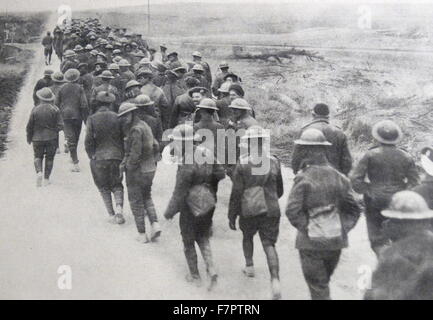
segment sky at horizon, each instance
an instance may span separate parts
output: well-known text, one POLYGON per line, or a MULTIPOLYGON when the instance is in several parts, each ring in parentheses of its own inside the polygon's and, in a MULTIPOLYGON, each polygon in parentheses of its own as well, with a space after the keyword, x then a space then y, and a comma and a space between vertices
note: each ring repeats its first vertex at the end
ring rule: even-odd
MULTIPOLYGON (((36 1, 22 0, 1 0, 1 6, 0 11, 1 13, 17 11, 43 11, 50 10, 54 12, 62 5, 68 5, 74 10, 86 10, 127 6, 147 5, 147 0, 40 0, 36 1)), ((253 2, 262 3, 274 4, 281 3, 290 3, 294 2, 307 4, 313 2, 318 2, 318 0, 150 0, 151 4, 179 3, 183 2, 218 3, 255 3, 253 2)), ((320 4, 329 3, 346 3, 351 2, 359 4, 366 3, 428 3, 433 5, 433 0, 367 0, 363 1, 357 0, 322 0, 320 4)))

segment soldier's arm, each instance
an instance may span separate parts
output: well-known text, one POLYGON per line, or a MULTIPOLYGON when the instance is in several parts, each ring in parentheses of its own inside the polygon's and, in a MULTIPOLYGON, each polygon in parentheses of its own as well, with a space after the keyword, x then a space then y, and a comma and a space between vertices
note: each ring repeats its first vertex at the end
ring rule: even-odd
POLYGON ((27 142, 30 144, 32 141, 34 126, 34 117, 33 112, 31 112, 26 128, 27 142))
POLYGON ((303 159, 302 152, 302 147, 299 147, 301 146, 295 144, 294 147, 292 155, 291 166, 294 174, 296 175, 301 168, 300 168, 302 157, 303 159))
POLYGON ((365 182, 365 178, 367 174, 368 166, 368 154, 367 154, 362 157, 362 158, 354 170, 350 177, 350 179, 352 183, 353 188, 356 192, 360 194, 364 194, 367 193, 369 187, 369 183, 365 182))
POLYGON ((60 113, 60 111, 57 107, 56 118, 57 116, 57 127, 58 131, 62 131, 64 127, 64 123, 60 113))
POLYGON ((89 108, 87 98, 85 94, 85 92, 83 88, 81 88, 80 93, 80 105, 82 118, 85 123, 89 114, 89 108))
POLYGON ((172 128, 173 128, 177 125, 177 121, 179 112, 179 107, 178 98, 176 98, 174 103, 173 108, 170 119, 170 123, 169 127, 172 128))
POLYGON ((277 188, 277 192, 278 198, 281 198, 284 193, 284 187, 281 170, 281 165, 279 160, 277 158, 277 173, 276 178, 277 188))
POLYGON ((340 203, 340 211, 343 215, 343 227, 346 233, 350 231, 353 227, 354 228, 360 216, 361 210, 359 203, 355 200, 354 192, 348 179, 342 176, 343 180, 342 196, 340 203))
POLYGON ((89 159, 92 159, 95 153, 95 142, 94 138, 93 127, 92 122, 90 117, 87 122, 86 132, 85 141, 85 149, 89 159))
POLYGON ((233 183, 230 197, 229 206, 228 216, 229 220, 233 222, 240 213, 242 209, 241 204, 240 198, 241 199, 244 192, 244 183, 242 174, 241 165, 238 163, 235 168, 232 179, 233 183))
POLYGON ((409 156, 410 157, 409 164, 407 172, 407 187, 408 189, 412 188, 416 186, 420 183, 420 179, 418 170, 415 163, 413 159, 409 156))
POLYGON ((308 219, 306 215, 305 206, 304 201, 308 186, 306 182, 304 182, 302 178, 298 176, 295 178, 293 187, 289 195, 288 201, 286 209, 286 215, 291 224, 300 231, 304 231, 307 227, 308 223, 308 219))
POLYGON ((176 177, 176 182, 173 194, 170 200, 167 208, 164 215, 168 220, 172 218, 182 209, 182 205, 186 198, 190 188, 191 188, 193 179, 193 170, 192 165, 180 165, 177 172, 176 177))
POLYGON ((140 164, 140 161, 142 157, 142 153, 143 149, 141 133, 137 130, 132 128, 129 138, 128 138, 130 145, 129 151, 126 163, 127 170, 134 170, 138 168, 140 164))
POLYGON ((341 150, 340 167, 343 174, 348 175, 352 167, 352 158, 348 145, 346 136, 344 136, 343 140, 342 138, 341 150))

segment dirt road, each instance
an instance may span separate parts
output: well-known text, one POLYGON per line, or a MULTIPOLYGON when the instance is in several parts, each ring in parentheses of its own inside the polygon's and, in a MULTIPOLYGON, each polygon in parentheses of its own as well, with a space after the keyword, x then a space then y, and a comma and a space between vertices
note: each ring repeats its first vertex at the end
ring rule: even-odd
MULTIPOLYGON (((219 284, 214 292, 208 293, 205 288, 193 288, 183 280, 187 270, 178 225, 178 216, 171 222, 162 221, 163 233, 159 243, 144 245, 135 241, 136 231, 128 203, 125 204, 127 224, 119 226, 109 224, 101 199, 93 183, 83 145, 83 134, 79 148, 82 173, 69 172, 69 155, 61 154, 56 157, 51 186, 36 189, 31 146, 25 142, 25 126, 32 104, 32 90, 35 83, 41 76, 45 67, 41 48, 38 47, 34 62, 16 105, 10 130, 10 142, 6 156, 0 163, 1 222, 0 229, 0 299, 7 299, 162 299, 269 299, 268 271, 259 240, 256 239, 255 261, 257 272, 256 279, 245 279, 240 271, 243 264, 240 232, 229 231, 226 215, 228 199, 231 185, 229 179, 225 179, 219 189, 219 200, 214 222, 214 234, 212 241, 215 262, 220 276, 219 284), (70 266, 72 288, 64 290, 58 287, 59 266, 70 266)), ((364 220, 357 227, 350 235, 350 248, 345 250, 332 282, 332 294, 335 299, 358 299, 363 295, 357 286, 360 265, 374 266, 374 258, 368 246, 364 220)), ((295 231, 283 216, 277 248, 280 256, 281 276, 284 299, 308 299, 309 295, 300 268, 298 254, 294 247, 295 231)), ((160 163, 154 183, 153 194, 160 218, 173 188, 176 167, 160 163)), ((280 203, 284 207, 292 180, 292 176, 286 168, 284 172, 286 192, 280 203)), ((60 63, 54 58, 53 69, 57 69, 60 63)))

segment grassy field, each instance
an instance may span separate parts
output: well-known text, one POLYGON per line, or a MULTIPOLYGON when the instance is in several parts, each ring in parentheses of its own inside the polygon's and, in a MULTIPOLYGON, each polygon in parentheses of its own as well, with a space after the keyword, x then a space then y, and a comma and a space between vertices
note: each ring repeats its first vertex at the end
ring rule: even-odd
MULTIPOLYGON (((371 5, 372 29, 363 30, 358 28, 359 8, 356 4, 337 4, 333 6, 316 3, 307 7, 301 4, 287 5, 250 5, 246 4, 218 5, 179 4, 167 6, 152 6, 151 44, 156 47, 161 42, 169 43, 170 49, 177 49, 186 61, 190 60, 190 53, 197 49, 202 51, 214 71, 221 60, 228 60, 233 70, 242 76, 247 98, 257 111, 258 118, 264 126, 273 130, 273 150, 288 164, 294 136, 303 124, 310 119, 310 111, 315 103, 322 102, 330 105, 335 123, 344 129, 348 135, 356 159, 373 143, 370 132, 373 123, 384 118, 391 118, 400 123, 405 134, 402 146, 416 156, 420 146, 430 142, 432 137, 430 110, 433 106, 432 65, 431 53, 420 53, 385 51, 380 49, 413 50, 433 50, 433 39, 430 35, 432 5, 371 5), (248 45, 266 45, 309 46, 325 59, 312 61, 301 56, 285 59, 280 63, 272 61, 230 59, 233 44, 248 45), (351 49, 343 51, 334 48, 351 49)), ((125 26, 134 31, 147 32, 147 9, 142 7, 99 12, 99 16, 104 24, 125 26)), ((266 48, 253 48, 245 47, 247 51, 266 51, 266 48)), ((90 16, 96 13, 89 12, 82 15, 90 16)))
MULTIPOLYGON (((24 79, 28 72, 33 55, 31 45, 26 45, 14 46, 14 43, 3 44, 3 38, 0 47, 0 141, 0 157, 2 156, 6 148, 9 124, 18 93, 20 92, 24 79)), ((3 37, 5 28, 11 29, 13 27, 15 31, 14 41, 20 43, 27 43, 30 41, 36 41, 36 37, 40 36, 47 16, 47 13, 36 13, 34 14, 26 13, 11 15, 0 15, 0 33, 3 37)))

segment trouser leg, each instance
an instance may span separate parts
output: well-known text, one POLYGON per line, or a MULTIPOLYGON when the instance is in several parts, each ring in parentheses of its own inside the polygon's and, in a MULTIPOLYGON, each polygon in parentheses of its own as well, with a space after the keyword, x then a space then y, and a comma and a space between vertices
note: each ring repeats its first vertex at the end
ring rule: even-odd
POLYGON ((112 198, 111 192, 109 190, 101 189, 100 192, 101 195, 105 206, 109 215, 112 216, 116 215, 115 214, 113 207, 112 198))
POLYGON ((253 236, 248 235, 244 234, 243 237, 243 251, 246 263, 246 266, 252 266, 254 265, 253 260, 254 244, 253 240, 253 236))
POLYGON ((198 264, 196 251, 194 241, 187 240, 183 240, 184 248, 184 252, 187 262, 187 263, 191 276, 196 279, 200 278, 198 267, 197 262, 198 264))
POLYGON ((78 161, 77 149, 79 138, 81 132, 82 122, 81 120, 73 119, 71 120, 65 120, 64 123, 64 131, 67 142, 67 145, 70 152, 71 158, 74 164, 78 164, 79 160, 78 161))
POLYGON ((54 139, 48 143, 46 147, 45 160, 44 178, 47 180, 49 179, 53 168, 56 151, 58 143, 58 139, 54 139))
POLYGON ((137 229, 138 233, 146 233, 145 222, 145 209, 143 195, 143 185, 141 179, 141 175, 135 172, 127 172, 127 181, 128 197, 130 204, 131 210, 133 214, 137 229))
POLYGON ((203 237, 197 241, 199 247, 204 261, 206 265, 206 270, 209 276, 213 276, 216 275, 216 271, 214 265, 211 248, 209 239, 207 237, 203 237))
POLYGON ((270 245, 262 242, 263 248, 265 252, 267 260, 269 270, 271 277, 271 279, 279 279, 279 260, 275 245, 270 245))
POLYGON ((151 193, 152 189, 153 180, 155 173, 156 172, 151 172, 143 175, 143 181, 144 185, 143 190, 143 196, 145 208, 149 219, 152 224, 159 221, 158 220, 158 219, 151 193))
POLYGON ((389 241, 385 235, 383 231, 382 223, 386 219, 380 214, 381 209, 375 208, 373 205, 366 201, 366 219, 368 235, 371 247, 374 252, 378 257, 382 248, 387 245, 389 241))
POLYGON ((309 288, 312 300, 331 300, 329 286, 330 278, 338 262, 340 252, 339 250, 333 251, 300 250, 301 263, 303 274, 309 288))
POLYGON ((38 173, 42 172, 42 167, 43 159, 41 158, 35 158, 34 161, 34 165, 36 173, 38 173))

